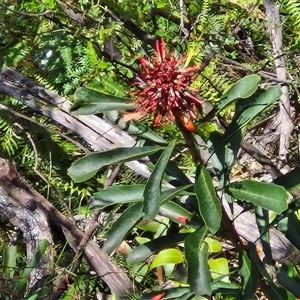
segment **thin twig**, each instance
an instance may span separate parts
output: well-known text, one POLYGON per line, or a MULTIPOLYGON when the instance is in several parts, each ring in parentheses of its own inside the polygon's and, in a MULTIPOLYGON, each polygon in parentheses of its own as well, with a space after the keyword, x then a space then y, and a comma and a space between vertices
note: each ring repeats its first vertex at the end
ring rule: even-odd
POLYGON ((270 173, 273 179, 274 179, 282 175, 283 175, 272 162, 271 159, 270 159, 267 157, 260 151, 250 143, 246 141, 243 139, 241 143, 242 148, 251 156, 263 166, 264 166, 266 170, 270 173))
MULTIPOLYGON (((80 249, 84 249, 87 243, 90 239, 95 231, 99 226, 99 217, 102 211, 102 209, 97 209, 93 214, 91 219, 87 225, 86 228, 84 236, 81 241, 78 248, 80 249)), ((123 163, 119 163, 115 168, 110 175, 110 176, 107 177, 103 187, 106 188, 112 185, 113 183, 116 179, 123 165, 123 163)))
POLYGON ((28 139, 29 140, 34 152, 35 159, 34 164, 34 170, 37 175, 49 186, 50 184, 48 180, 46 178, 38 169, 38 152, 35 144, 32 138, 32 137, 29 132, 25 131, 25 129, 18 123, 14 123, 15 127, 16 126, 25 132, 28 139))
POLYGON ((232 60, 222 56, 220 56, 223 60, 226 63, 222 64, 226 67, 229 67, 236 70, 239 70, 255 74, 257 74, 266 79, 272 81, 283 84, 292 84, 299 85, 299 82, 294 81, 290 80, 286 80, 278 79, 276 76, 276 74, 269 73, 261 70, 255 70, 251 68, 247 67, 244 66, 236 61, 232 60))
POLYGON ((155 7, 152 7, 150 13, 153 16, 157 15, 162 17, 174 23, 182 26, 186 29, 189 30, 191 26, 190 26, 189 22, 185 22, 183 19, 183 17, 179 18, 178 17, 171 14, 170 10, 163 9, 155 7))
POLYGON ((186 10, 185 5, 183 0, 179 0, 180 12, 180 28, 181 30, 184 35, 184 40, 188 38, 190 33, 188 29, 186 28, 188 27, 185 27, 184 17, 184 13, 186 10))
MULTIPOLYGON (((94 213, 91 219, 87 225, 83 236, 78 246, 74 257, 72 261, 72 267, 71 269, 72 273, 76 273, 75 272, 79 266, 83 258, 84 250, 89 241, 96 230, 99 226, 99 217, 102 211, 102 209, 97 209, 94 213)), ((114 170, 112 172, 107 178, 104 184, 104 188, 112 185, 118 175, 123 164, 118 164, 114 170)), ((59 289, 58 287, 55 294, 56 295, 51 297, 51 300, 55 300, 59 298, 66 288, 67 286, 66 280, 64 276, 60 276, 59 281, 59 289)))
MULTIPOLYGON (((2 104, 0 104, 0 110, 5 110, 9 112, 15 116, 19 118, 21 118, 39 126, 43 128, 47 131, 49 132, 49 128, 43 124, 40 123, 35 120, 20 113, 19 113, 12 109, 2 104)), ((71 143, 72 143, 85 153, 87 154, 92 152, 90 150, 83 146, 78 142, 69 137, 65 134, 56 130, 53 131, 55 132, 51 131, 51 134, 55 133, 55 134, 59 135, 70 142, 71 143)))

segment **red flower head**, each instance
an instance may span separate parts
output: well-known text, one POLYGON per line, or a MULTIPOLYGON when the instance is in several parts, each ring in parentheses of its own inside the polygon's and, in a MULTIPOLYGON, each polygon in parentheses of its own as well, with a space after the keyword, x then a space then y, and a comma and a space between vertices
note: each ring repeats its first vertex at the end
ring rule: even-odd
POLYGON ((188 131, 197 132, 193 122, 197 117, 196 110, 202 114, 202 103, 204 102, 193 95, 197 90, 189 86, 196 79, 200 66, 187 67, 183 67, 186 57, 176 58, 173 53, 168 53, 166 50, 164 39, 156 40, 155 47, 156 52, 148 61, 144 58, 139 59, 141 70, 135 80, 134 84, 142 91, 138 93, 134 93, 138 107, 137 111, 144 113, 154 113, 153 127, 159 126, 165 117, 170 121, 176 120, 180 122, 188 131))

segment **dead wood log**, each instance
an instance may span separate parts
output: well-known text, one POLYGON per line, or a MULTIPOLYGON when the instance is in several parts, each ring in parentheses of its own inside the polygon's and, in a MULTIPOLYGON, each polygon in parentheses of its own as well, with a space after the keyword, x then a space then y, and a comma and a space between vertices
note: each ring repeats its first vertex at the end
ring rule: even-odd
MULTIPOLYGON (((227 213, 231 218, 236 231, 241 238, 250 244, 254 244, 261 247, 259 236, 260 238, 258 227, 256 223, 255 216, 252 212, 248 211, 243 211, 243 208, 235 203, 234 204, 232 212, 226 200, 223 200, 223 205, 227 213)), ((270 243, 272 252, 272 256, 275 261, 282 263, 289 261, 290 263, 299 264, 300 260, 300 253, 298 249, 285 237, 283 233, 274 228, 270 228, 270 243)))
MULTIPOLYGON (((273 49, 274 63, 277 78, 283 82, 287 80, 287 72, 285 60, 283 53, 283 43, 282 22, 280 19, 280 5, 276 4, 275 1, 269 0, 264 0, 263 3, 266 10, 266 24, 267 24, 273 49)), ((276 116, 270 125, 270 131, 273 131, 273 135, 279 135, 279 154, 281 159, 285 160, 289 150, 290 136, 294 128, 294 125, 292 121, 291 114, 290 98, 289 95, 288 87, 286 84, 281 86, 282 94, 280 98, 279 110, 276 116)))
POLYGON ((32 269, 30 273, 28 286, 31 291, 36 289, 46 277, 52 273, 52 267, 54 260, 53 253, 54 255, 52 234, 45 211, 40 207, 38 207, 29 190, 24 191, 21 187, 14 185, 14 182, 19 176, 15 169, 7 163, 4 159, 0 158, 0 214, 3 219, 10 222, 14 227, 22 231, 27 249, 27 258, 29 262, 39 251, 39 243, 44 240, 47 242, 48 246, 37 265, 32 269))
MULTIPOLYGON (((22 231, 26 242, 28 258, 33 257, 37 250, 38 242, 44 239, 48 240, 49 246, 40 263, 32 272, 30 280, 31 287, 51 273, 49 266, 53 261, 52 247, 53 243, 50 229, 49 220, 62 227, 67 234, 67 240, 73 239, 76 248, 84 237, 84 233, 77 227, 76 223, 69 219, 61 213, 47 200, 22 179, 20 177, 14 166, 4 159, 0 158, 0 215, 10 221, 14 226, 22 231)), ((107 254, 101 250, 95 242, 89 241, 83 250, 84 256, 91 267, 97 274, 109 287, 112 293, 116 295, 117 299, 125 299, 127 294, 132 293, 132 282, 122 268, 117 267, 107 254)))
MULTIPOLYGON (((32 109, 48 117, 54 121, 60 124, 76 133, 96 151, 104 151, 118 147, 130 147, 135 145, 135 139, 130 136, 125 132, 110 123, 104 119, 93 115, 83 116, 74 116, 69 112, 72 105, 70 101, 62 97, 50 90, 42 87, 38 85, 32 80, 18 72, 10 68, 4 67, 2 70, 0 80, 0 92, 10 96, 22 102, 32 109)), ((136 161, 124 163, 136 173, 144 177, 149 177, 150 173, 149 169, 143 163, 136 161)))

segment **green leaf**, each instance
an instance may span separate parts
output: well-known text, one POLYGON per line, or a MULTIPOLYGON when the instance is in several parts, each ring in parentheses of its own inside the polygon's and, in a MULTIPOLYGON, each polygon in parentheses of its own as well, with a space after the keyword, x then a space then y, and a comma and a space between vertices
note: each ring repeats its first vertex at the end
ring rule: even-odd
POLYGON ((137 228, 143 230, 141 231, 145 231, 155 233, 157 232, 160 226, 160 222, 155 220, 151 221, 147 221, 145 220, 136 225, 137 228))
POLYGON ((193 218, 193 214, 184 208, 180 205, 176 203, 172 202, 167 202, 162 205, 161 206, 159 210, 160 215, 164 216, 175 222, 180 223, 186 223, 193 218))
POLYGON ((296 215, 294 210, 294 213, 291 213, 286 217, 278 222, 277 227, 278 230, 281 231, 292 244, 299 249, 300 249, 300 221, 296 215))
POLYGON ((221 144, 219 142, 224 140, 224 135, 218 132, 212 132, 210 138, 210 142, 209 140, 207 144, 209 148, 209 152, 211 153, 211 158, 214 169, 219 180, 219 188, 224 188, 228 184, 229 180, 229 175, 231 171, 232 165, 235 159, 235 156, 232 149, 230 144, 225 143, 221 144))
POLYGON ((186 294, 190 294, 189 295, 189 298, 183 298, 186 299, 190 299, 191 295, 192 297, 191 293, 189 293, 189 288, 185 287, 177 287, 175 288, 165 289, 161 291, 157 292, 146 293, 142 295, 139 299, 140 300, 145 300, 164 299, 184 299, 179 297, 181 297, 186 294))
MULTIPOLYGON (((273 279, 267 271, 265 266, 260 259, 256 250, 254 247, 250 247, 248 251, 249 258, 250 258, 252 263, 255 265, 257 271, 258 270, 268 286, 269 299, 288 300, 295 300, 294 296, 288 291, 285 289, 280 287, 274 283, 273 279)), ((274 272, 271 276, 275 276, 274 272)))
POLYGON ((281 89, 279 85, 278 85, 270 87, 266 90, 262 90, 254 99, 249 99, 248 103, 241 103, 241 110, 242 110, 235 118, 235 119, 234 123, 231 123, 230 127, 234 128, 236 123, 240 129, 246 125, 265 109, 279 99, 281 95, 281 89))
POLYGON ((152 141, 161 145, 165 146, 169 143, 167 141, 163 139, 160 135, 152 130, 148 127, 137 121, 133 120, 131 120, 128 128, 126 131, 128 134, 133 135, 146 140, 152 141))
POLYGON ((256 117, 260 113, 269 106, 279 99, 281 95, 281 88, 278 86, 273 86, 268 89, 262 91, 257 95, 255 95, 247 100, 247 102, 242 102, 237 104, 236 114, 233 120, 226 130, 223 140, 218 143, 225 144, 229 144, 236 157, 236 155, 239 149, 241 141, 246 129, 246 125, 256 117))
MULTIPOLYGON (((232 300, 236 300, 237 299, 241 300, 240 295, 240 287, 232 283, 218 280, 214 282, 213 281, 212 288, 214 294, 221 293, 222 296, 229 296, 224 299, 232 300)), ((247 300, 251 299, 252 300, 254 298, 248 298, 247 300)))
POLYGON ((121 119, 120 118, 120 114, 117 110, 113 110, 104 113, 106 119, 108 119, 112 124, 116 124, 119 128, 125 131, 129 134, 132 135, 137 136, 144 139, 149 140, 164 146, 168 144, 166 140, 163 139, 160 135, 156 133, 148 127, 137 121, 133 120, 126 122, 125 122, 121 119))
POLYGON ((27 281, 27 279, 30 275, 31 272, 33 268, 35 268, 40 264, 42 257, 45 253, 46 250, 49 245, 48 241, 45 239, 38 241, 38 245, 36 253, 33 256, 27 263, 26 267, 24 269, 20 277, 17 281, 16 284, 16 288, 18 288, 18 289, 25 285, 27 281))
POLYGON ((126 99, 117 97, 102 93, 85 87, 81 87, 76 90, 74 96, 74 105, 71 112, 75 115, 86 115, 99 113, 112 110, 128 110, 133 109, 137 106, 129 100, 131 99, 126 99))
POLYGON ((139 202, 143 200, 143 194, 145 187, 144 185, 117 185, 113 186, 103 189, 98 192, 94 193, 91 199, 90 208, 98 207, 103 207, 116 204, 122 203, 139 202))
POLYGON ((113 223, 112 227, 108 230, 107 235, 107 239, 103 247, 104 251, 108 252, 109 253, 113 252, 121 243, 125 237, 128 233, 134 226, 143 216, 144 215, 142 211, 141 212, 142 207, 142 203, 138 203, 126 209, 118 219, 113 223))
POLYGON ((262 91, 256 96, 249 98, 246 104, 245 102, 238 103, 236 110, 236 114, 233 120, 227 129, 224 135, 224 142, 231 145, 230 146, 233 152, 236 156, 240 146, 241 140, 245 132, 247 125, 260 113, 280 98, 281 94, 281 88, 278 86, 273 86, 268 89, 262 91))
POLYGON ((257 75, 248 75, 239 80, 231 87, 229 91, 226 92, 218 102, 217 106, 219 111, 223 109, 229 104, 235 100, 243 98, 242 99, 250 97, 257 89, 258 88, 258 84, 261 79, 261 77, 257 75))
POLYGON ((230 171, 239 150, 241 142, 246 130, 246 126, 260 113, 281 97, 281 88, 278 86, 273 86, 266 90, 259 91, 246 100, 238 101, 236 105, 235 116, 223 135, 219 134, 215 134, 216 138, 212 138, 213 147, 210 147, 210 152, 213 156, 213 163, 217 170, 217 174, 220 180, 220 187, 223 187, 227 184, 230 171))
MULTIPOLYGON (((207 298, 202 297, 198 298, 200 297, 196 298, 194 297, 194 293, 189 292, 187 293, 186 293, 182 295, 179 297, 174 298, 170 298, 170 299, 185 300, 195 299, 196 300, 203 300, 207 298)), ((168 298, 168 293, 167 296, 168 298)))
POLYGON ((292 293, 290 293, 287 289, 283 288, 282 288, 278 286, 273 283, 269 284, 269 299, 284 300, 296 300, 292 293))
POLYGON ((199 211, 207 227, 211 233, 216 233, 220 227, 221 219, 221 205, 219 200, 215 193, 215 189, 213 185, 212 180, 207 170, 204 165, 200 165, 198 169, 199 174, 197 177, 194 188, 198 202, 199 211))
MULTIPOLYGON (((153 237, 155 239, 161 236, 163 236, 167 235, 168 231, 170 228, 170 223, 171 223, 169 219, 167 218, 160 218, 159 224, 160 224, 156 232, 153 237)), ((144 219, 143 221, 145 221, 144 219)))
POLYGON ((296 167, 296 168, 292 170, 292 171, 277 178, 274 181, 275 184, 283 186, 287 190, 295 197, 297 198, 300 197, 300 167, 296 167))
MULTIPOLYGON (((167 175, 167 181, 171 183, 172 185, 174 182, 174 186, 179 186, 191 184, 191 181, 185 173, 179 168, 177 163, 175 161, 171 160, 170 160, 167 165, 165 172, 167 175)), ((159 153, 155 153, 149 156, 151 162, 155 165, 157 162, 159 158, 159 153)))
POLYGON ((292 264, 288 263, 286 263, 280 267, 279 271, 277 275, 277 280, 280 285, 284 288, 291 292, 295 297, 300 298, 300 282, 299 275, 296 269, 292 264))
POLYGON ((26 299, 29 300, 34 300, 38 298, 38 293, 34 294, 28 298, 26 299))
POLYGON ((145 219, 151 219, 155 217, 159 211, 161 204, 161 184, 162 180, 168 161, 169 161, 176 143, 174 139, 164 151, 161 155, 157 162, 145 187, 144 196, 143 211, 145 214, 145 219))
POLYGON ((180 250, 173 248, 169 249, 165 249, 159 252, 155 257, 150 266, 150 270, 151 270, 159 266, 161 266, 167 264, 178 264, 183 262, 184 260, 182 252, 180 250))
POLYGON ((254 296, 258 286, 258 283, 259 275, 255 267, 252 263, 248 257, 246 252, 244 250, 240 255, 240 267, 239 274, 244 278, 243 282, 242 291, 242 300, 246 300, 254 298, 254 296))
POLYGON ((189 194, 189 193, 185 191, 187 190, 194 185, 191 184, 187 184, 189 185, 183 185, 176 188, 168 189, 162 191, 162 203, 164 204, 169 201, 173 199, 178 196, 183 195, 189 194))
POLYGON ((164 147, 156 146, 146 146, 144 147, 140 147, 118 148, 104 152, 100 152, 89 154, 75 161, 68 170, 68 175, 77 183, 85 181, 93 177, 102 167, 124 162, 134 160, 143 157, 147 156, 160 150, 164 149, 164 147))
POLYGON ((155 239, 137 247, 133 249, 131 253, 128 256, 126 262, 131 265, 139 263, 145 260, 152 255, 157 252, 168 247, 170 247, 179 243, 183 241, 190 234, 167 234, 169 235, 159 237, 159 238, 155 239))
POLYGON ((288 206, 288 200, 290 197, 287 191, 281 186, 276 185, 272 183, 268 183, 260 182, 252 180, 246 180, 229 185, 227 189, 229 194, 233 196, 236 199, 243 200, 251 203, 257 206, 261 206, 267 210, 273 211, 279 214, 286 210, 288 206))
POLYGON ((16 269, 16 263, 18 251, 17 246, 18 245, 12 244, 11 243, 4 247, 4 250, 2 271, 8 278, 12 279, 16 269))
POLYGON ((187 281, 190 286, 190 291, 195 293, 196 296, 207 295, 211 295, 212 291, 211 280, 211 276, 208 264, 208 245, 204 240, 206 237, 208 232, 207 228, 204 226, 198 229, 193 233, 188 236, 185 241, 185 256, 187 261, 188 271, 188 279, 187 281))
POLYGON ((135 265, 131 267, 129 271, 131 276, 134 280, 134 282, 136 282, 140 283, 145 280, 146 276, 149 271, 149 266, 147 264, 143 263, 141 264, 135 265))
POLYGON ((213 238, 207 237, 205 240, 206 244, 207 243, 209 247, 209 253, 216 253, 221 251, 222 249, 222 244, 217 240, 213 238))
POLYGON ((60 54, 63 59, 64 64, 67 71, 67 72, 71 73, 72 71, 72 49, 69 47, 62 47, 60 50, 60 54))
MULTIPOLYGON (((145 189, 145 185, 136 184, 138 185, 117 185, 109 187, 93 194, 90 201, 90 207, 92 208, 99 207, 103 207, 123 203, 139 202, 143 201, 144 197, 143 194, 145 189)), ((182 186, 175 188, 168 188, 162 187, 162 203, 166 202, 171 200, 177 196, 187 194, 184 191, 190 188, 193 185, 189 184, 191 185, 182 186)))
POLYGON ((136 242, 141 245, 146 243, 150 241, 150 239, 145 237, 141 237, 139 236, 135 238, 136 242))
POLYGON ((156 5, 157 8, 161 8, 165 7, 168 3, 167 1, 159 1, 156 5))
POLYGON ((221 281, 228 282, 229 282, 229 276, 223 276, 225 275, 229 275, 229 271, 228 260, 225 258, 215 258, 217 259, 212 259, 208 260, 208 264, 210 268, 212 278, 216 280, 221 277, 221 281))

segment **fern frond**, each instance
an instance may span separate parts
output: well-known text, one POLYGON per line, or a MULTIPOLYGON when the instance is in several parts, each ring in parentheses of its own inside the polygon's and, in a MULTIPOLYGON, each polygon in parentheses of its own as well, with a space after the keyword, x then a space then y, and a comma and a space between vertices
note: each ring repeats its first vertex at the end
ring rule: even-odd
POLYGON ((11 123, 4 118, 0 116, 0 127, 1 133, 0 144, 3 152, 7 152, 8 156, 13 156, 16 152, 16 151, 19 147, 19 142, 21 138, 21 137, 16 134, 14 129, 11 123))
POLYGON ((99 58, 92 43, 92 42, 89 41, 87 44, 86 51, 86 57, 88 58, 88 62, 93 66, 97 66, 99 62, 99 58))
POLYGON ((60 49, 60 54, 67 72, 70 74, 72 73, 72 51, 70 47, 64 47, 60 49))
POLYGON ((40 23, 39 24, 37 31, 37 34, 33 42, 39 45, 39 47, 43 47, 47 45, 49 45, 48 40, 44 38, 44 35, 53 30, 54 23, 47 19, 42 19, 40 23))
POLYGON ((30 52, 31 51, 28 45, 26 40, 25 39, 16 43, 9 52, 4 55, 3 59, 3 63, 4 65, 13 66, 17 67, 16 66, 25 59, 25 58, 30 52))
POLYGON ((300 2, 297 0, 285 0, 283 1, 287 12, 288 13, 290 14, 290 18, 291 18, 294 24, 294 25, 298 27, 300 24, 300 2))
POLYGON ((47 79, 41 75, 37 73, 32 73, 31 76, 32 77, 41 85, 48 89, 50 89, 55 92, 58 92, 57 88, 55 88, 55 86, 51 83, 50 83, 48 79, 47 79))
POLYGON ((205 0, 201 2, 200 14, 197 17, 197 30, 200 32, 207 32, 208 25, 210 21, 211 14, 212 2, 211 0, 205 0))

